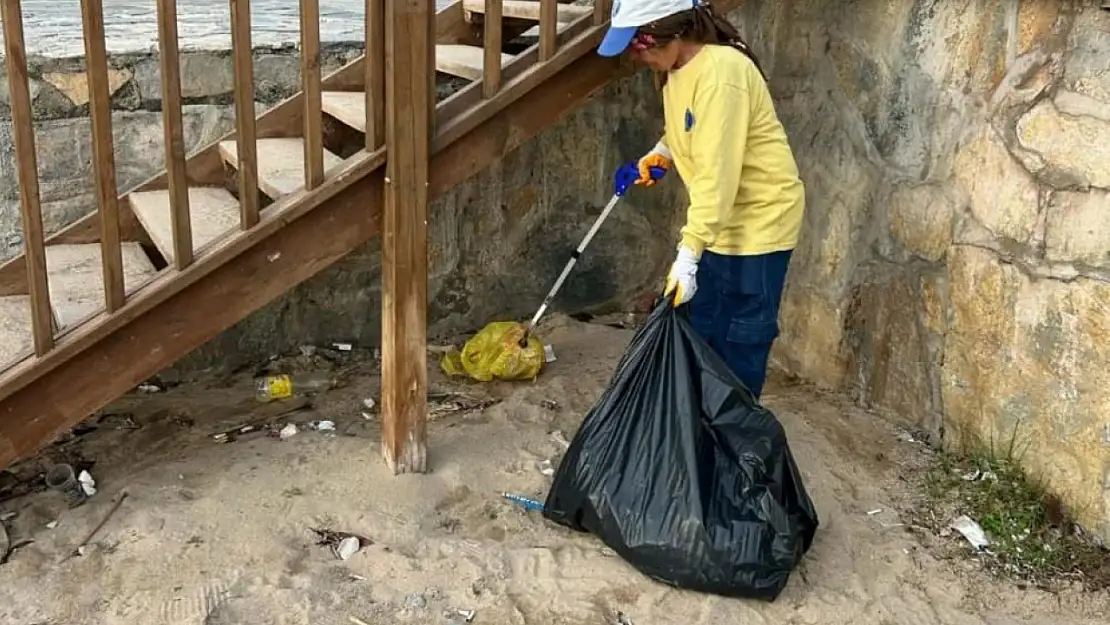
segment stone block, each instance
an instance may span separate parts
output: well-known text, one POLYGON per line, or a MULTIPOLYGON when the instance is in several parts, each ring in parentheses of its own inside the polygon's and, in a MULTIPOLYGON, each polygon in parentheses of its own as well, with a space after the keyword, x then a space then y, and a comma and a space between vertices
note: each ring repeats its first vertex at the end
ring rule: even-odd
POLYGON ((895 187, 889 197, 886 206, 890 227, 890 236, 908 252, 930 262, 937 262, 942 259, 953 238, 953 223, 957 208, 956 201, 942 184, 931 183, 911 186, 903 185, 895 187))
MULTIPOLYGON (((77 71, 75 72, 51 72, 42 74, 42 80, 54 86, 75 105, 82 106, 90 101, 88 71, 77 71)), ((120 69, 108 68, 107 73, 108 80, 109 94, 113 95, 131 79, 131 72, 126 69, 120 69)))
POLYGON ((1011 449, 1028 471, 1045 481, 1085 526, 1110 538, 1110 442, 1104 437, 1110 425, 1110 330, 1110 284, 1085 278, 1067 282, 1047 279, 1031 279, 1016 266, 1001 263, 990 251, 957 245, 948 254, 948 280, 951 305, 950 324, 945 340, 942 385, 947 443, 953 447, 966 446, 1007 454, 1011 449))
POLYGON ((1065 59, 1064 84, 1068 89, 1096 99, 1110 106, 1110 15, 1098 8, 1096 2, 1087 3, 1077 16, 1071 32, 1069 44, 1071 51, 1065 59))
MULTIPOLYGON (((232 93, 234 88, 234 81, 232 60, 229 52, 190 51, 182 54, 180 58, 181 86, 182 98, 187 99, 214 98, 232 93)), ((135 79, 144 102, 158 102, 162 101, 161 72, 158 58, 153 56, 137 63, 134 68, 135 79)))
POLYGON ((843 342, 844 311, 826 296, 814 291, 808 283, 795 279, 788 274, 788 283, 781 307, 779 323, 780 333, 772 352, 773 366, 825 389, 840 389, 846 380, 848 369, 847 361, 848 357, 843 342))
POLYGON ((1011 156, 1001 138, 988 126, 977 133, 969 143, 961 147, 955 156, 954 177, 968 195, 970 211, 976 220, 995 235, 1020 243, 1028 243, 1037 227, 1039 216, 1039 188, 1027 171, 1011 156))
POLYGON ((1017 123, 1017 135, 1022 148, 1035 154, 1039 169, 1034 173, 1050 175, 1054 184, 1063 185, 1093 186, 1110 190, 1110 122, 1093 117, 1062 115, 1051 102, 1042 102, 1025 114, 1017 123))
POLYGON ((845 325, 846 338, 851 348, 847 356, 853 382, 859 384, 860 398, 868 405, 877 405, 891 411, 904 423, 921 427, 935 436, 940 432, 940 406, 934 404, 933 379, 938 376, 939 361, 932 360, 920 319, 924 298, 921 282, 908 267, 884 266, 871 273, 868 279, 857 287, 845 325))
POLYGON ((1045 245, 1047 259, 1055 261, 1075 262, 1102 267, 1110 267, 1110 192, 1097 190, 1086 192, 1056 192, 1052 194, 1048 207, 1045 245))

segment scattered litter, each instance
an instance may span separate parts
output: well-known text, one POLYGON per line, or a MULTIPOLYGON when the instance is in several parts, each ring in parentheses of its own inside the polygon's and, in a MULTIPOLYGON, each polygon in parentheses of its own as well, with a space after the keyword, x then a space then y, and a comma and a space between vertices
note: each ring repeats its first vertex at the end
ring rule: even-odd
POLYGON ((357 537, 349 536, 342 539, 335 548, 335 554, 342 560, 346 560, 359 551, 361 542, 357 537))
POLYGON ((373 420, 374 416, 373 412, 376 406, 376 401, 372 398, 366 398, 361 402, 364 409, 361 413, 362 417, 367 420, 373 420))
POLYGON ((471 623, 474 619, 476 614, 476 610, 464 610, 460 609, 454 611, 454 616, 461 617, 463 623, 471 623))
POLYGON ((88 497, 95 495, 97 491, 95 481, 91 475, 87 470, 83 470, 78 476, 78 480, 84 493, 88 497))
POLYGON ((984 471, 976 468, 975 470, 964 473, 960 476, 963 481, 973 482, 974 481, 983 481, 987 480, 996 481, 998 476, 992 471, 988 470, 984 471))
POLYGON ((547 400, 541 400, 540 405, 543 408, 550 411, 554 411, 559 408, 559 404, 554 400, 545 399, 547 400))
POLYGON ((458 393, 429 393, 427 397, 429 406, 429 421, 434 421, 453 414, 466 413, 487 408, 497 403, 497 400, 475 397, 458 393))
POLYGON ((622 612, 618 611, 614 625, 633 625, 632 621, 622 612))
POLYGON ((311 427, 318 431, 329 432, 334 432, 336 428, 334 421, 328 420, 322 420, 318 421, 312 422, 311 427))
POLYGON ((542 475, 549 476, 554 476, 555 470, 552 464, 551 460, 544 460, 537 463, 537 468, 542 475))
MULTIPOLYGON (((83 503, 89 495, 82 480, 76 477, 72 466, 63 463, 54 466, 46 473, 45 482, 48 487, 62 493, 68 503, 73 506, 83 503)), ((82 471, 82 476, 87 475, 87 471, 82 471)), ((95 494, 95 483, 92 490, 95 494)))
POLYGON ((875 508, 877 509, 869 510, 867 513, 868 516, 873 516, 881 513, 884 511, 880 508, 875 508))
POLYGON ((71 556, 83 556, 88 545, 93 539, 108 522, 121 506, 124 500, 129 496, 127 490, 122 490, 114 497, 112 506, 101 520, 85 538, 82 542, 78 544, 71 556))
POLYGON ((520 506, 530 511, 543 511, 544 505, 542 502, 521 496, 508 493, 502 493, 501 496, 507 500, 520 506))
POLYGON ((291 413, 312 408, 312 401, 304 396, 290 400, 269 404, 265 404, 254 411, 263 413, 248 421, 228 430, 212 434, 214 441, 218 443, 233 442, 249 434, 260 436, 269 433, 275 436, 280 418, 291 413))
POLYGON ((416 593, 406 596, 404 602, 405 608, 416 609, 424 609, 427 605, 427 599, 421 594, 416 593))
POLYGON ((314 345, 302 345, 298 348, 303 357, 311 357, 315 355, 317 351, 317 347, 314 345))
POLYGON ((137 390, 144 393, 159 393, 162 389, 158 386, 153 384, 147 383, 143 383, 138 386, 137 390))
POLYGON ((56 520, 54 520, 47 523, 46 523, 45 527, 52 530, 56 528, 57 527, 59 522, 56 520))
POLYGON ((279 439, 284 440, 290 438, 298 433, 298 429, 296 425, 292 423, 289 423, 282 428, 279 433, 279 439))
POLYGON ((977 550, 984 550, 989 546, 990 542, 985 533, 979 524, 966 515, 961 515, 951 522, 950 527, 958 532, 977 550))
POLYGON ((544 348, 545 363, 550 363, 556 361, 556 357, 554 353, 553 349, 551 345, 545 345, 544 348))
POLYGON ((336 388, 340 385, 339 380, 326 372, 311 372, 306 374, 288 375, 272 375, 258 378, 254 381, 256 398, 260 401, 267 402, 308 394, 314 394, 336 388))
POLYGON ((328 546, 335 557, 341 560, 346 560, 363 548, 373 544, 369 538, 356 534, 331 530, 323 528, 310 528, 317 536, 317 546, 328 546))
POLYGON ((369 625, 367 622, 353 616, 349 616, 348 619, 352 625, 369 625))
POLYGON ((340 342, 336 342, 332 344, 334 348, 340 351, 344 352, 348 352, 352 351, 353 347, 351 343, 340 342))
POLYGON ((560 430, 555 430, 550 435, 552 440, 561 446, 565 449, 570 449, 570 442, 566 439, 564 434, 560 430))
POLYGON ((610 548, 606 547, 602 547, 599 551, 602 556, 607 557, 616 557, 617 553, 610 548))
POLYGON ((365 581, 366 579, 365 577, 357 574, 352 573, 348 577, 353 581, 365 581))

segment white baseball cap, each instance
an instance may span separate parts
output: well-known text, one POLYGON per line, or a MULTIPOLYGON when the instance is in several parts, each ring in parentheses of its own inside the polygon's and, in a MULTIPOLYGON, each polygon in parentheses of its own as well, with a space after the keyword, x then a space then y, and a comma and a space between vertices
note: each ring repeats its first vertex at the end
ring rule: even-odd
POLYGON ((657 20, 689 10, 705 4, 707 0, 613 0, 610 25, 603 40, 598 49, 598 53, 602 56, 610 57, 619 55, 628 47, 639 28, 657 20))

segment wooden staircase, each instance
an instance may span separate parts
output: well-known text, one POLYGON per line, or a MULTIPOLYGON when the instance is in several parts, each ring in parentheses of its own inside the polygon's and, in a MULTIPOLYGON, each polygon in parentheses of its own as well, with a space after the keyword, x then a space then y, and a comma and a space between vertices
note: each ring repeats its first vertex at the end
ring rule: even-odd
POLYGON ((383 245, 383 376, 384 446, 388 460, 401 453, 405 437, 419 440, 419 457, 403 463, 420 471, 423 464, 423 393, 411 390, 424 384, 425 328, 410 327, 426 308, 426 234, 419 209, 543 130, 629 68, 594 54, 609 16, 605 0, 590 8, 547 0, 463 0, 430 16, 431 8, 400 0, 386 13, 384 0, 367 0, 367 54, 327 77, 320 77, 318 0, 300 0, 303 91, 255 117, 248 0, 230 0, 235 72, 236 130, 187 156, 183 147, 175 0, 158 0, 167 170, 121 195, 116 188, 101 0, 81 0, 88 68, 98 210, 49 237, 43 234, 20 0, 0 0, 21 200, 24 254, 0 265, 0 468, 28 455, 97 410, 386 229, 383 245), (471 81, 432 109, 436 74, 471 81), (386 51, 386 23, 397 29, 427 24, 428 36, 397 37, 386 51), (427 115, 403 106, 411 94, 426 96, 427 115), (427 122, 405 125, 403 114, 427 122))
MULTIPOLYGON (((301 0, 303 91, 255 117, 248 0, 231 0, 236 110, 236 130, 188 156, 183 150, 179 59, 174 0, 158 0, 167 170, 121 195, 116 188, 101 0, 82 0, 88 67, 98 210, 55 234, 43 236, 20 0, 0 0, 21 197, 24 254, 0 265, 0 467, 28 455, 93 412, 383 231, 382 214, 398 197, 385 178, 392 160, 420 158, 402 138, 386 136, 399 111, 387 111, 386 84, 391 85, 400 110, 401 91, 426 89, 430 101, 436 74, 471 81, 427 113, 431 130, 423 156, 427 179, 425 204, 549 126, 623 71, 618 63, 593 54, 609 15, 604 7, 573 6, 549 0, 465 0, 436 13, 426 42, 434 38, 434 70, 414 68, 404 52, 420 42, 400 41, 387 52, 384 33, 389 19, 394 28, 419 23, 399 11, 431 13, 427 8, 406 8, 387 14, 383 0, 367 0, 367 54, 325 78, 319 72, 318 0, 301 0), (386 53, 391 53, 396 74, 387 74, 386 53)), ((396 268, 402 256, 426 271, 426 252, 411 242, 427 235, 398 211, 385 246, 386 300, 402 298, 404 305, 421 305, 417 295, 400 293, 396 268)), ((424 336, 387 314, 396 368, 416 353, 397 336, 424 336)), ((397 163, 393 186, 413 168, 397 163)), ((417 50, 412 59, 433 57, 417 50)))

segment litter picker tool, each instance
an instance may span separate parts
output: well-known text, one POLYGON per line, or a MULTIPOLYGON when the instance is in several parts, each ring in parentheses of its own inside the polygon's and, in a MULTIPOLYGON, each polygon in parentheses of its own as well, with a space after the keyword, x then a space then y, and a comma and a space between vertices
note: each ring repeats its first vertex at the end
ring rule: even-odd
MULTIPOLYGON (((534 315, 525 327, 523 336, 520 342, 521 346, 526 345, 530 335, 562 286, 582 254, 607 218, 623 196, 624 192, 618 191, 610 200, 572 254, 566 265, 534 315)), ((658 180, 666 173, 665 169, 658 167, 652 167, 649 174, 653 180, 658 180)))

